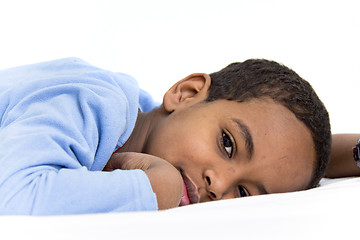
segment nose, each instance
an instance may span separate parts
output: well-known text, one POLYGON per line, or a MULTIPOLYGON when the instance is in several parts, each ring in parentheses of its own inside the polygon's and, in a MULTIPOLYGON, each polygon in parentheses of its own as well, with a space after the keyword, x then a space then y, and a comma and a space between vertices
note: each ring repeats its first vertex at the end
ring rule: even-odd
POLYGON ((216 171, 208 169, 204 172, 204 176, 203 176, 206 183, 206 190, 210 199, 213 200, 218 200, 223 199, 234 198, 235 197, 235 193, 231 193, 230 188, 231 190, 231 176, 227 174, 225 175, 226 174, 217 173, 216 171))

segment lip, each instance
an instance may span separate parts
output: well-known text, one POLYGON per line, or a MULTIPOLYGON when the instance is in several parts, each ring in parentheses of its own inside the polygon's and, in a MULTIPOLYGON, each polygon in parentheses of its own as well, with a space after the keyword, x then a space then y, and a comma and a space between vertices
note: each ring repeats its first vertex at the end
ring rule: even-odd
POLYGON ((181 174, 183 178, 185 187, 186 187, 188 198, 189 196, 190 204, 199 203, 199 198, 200 200, 199 194, 195 185, 191 180, 184 172, 180 171, 181 174))

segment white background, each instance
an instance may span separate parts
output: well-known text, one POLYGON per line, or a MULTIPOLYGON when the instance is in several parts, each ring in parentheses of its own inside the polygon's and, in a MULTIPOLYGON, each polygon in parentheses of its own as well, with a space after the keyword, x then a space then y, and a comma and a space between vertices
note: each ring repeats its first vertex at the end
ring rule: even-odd
POLYGON ((359 98, 360 94, 360 5, 357 0, 304 0, 300 1, 292 0, 250 0, 246 1, 236 0, 105 0, 0 0, 0 69, 18 65, 72 56, 79 57, 90 63, 109 70, 128 73, 139 81, 140 86, 152 94, 156 100, 161 101, 163 93, 176 81, 194 72, 203 72, 210 73, 219 70, 232 62, 245 60, 249 58, 266 58, 285 64, 311 83, 329 110, 334 133, 351 132, 360 132, 359 98))

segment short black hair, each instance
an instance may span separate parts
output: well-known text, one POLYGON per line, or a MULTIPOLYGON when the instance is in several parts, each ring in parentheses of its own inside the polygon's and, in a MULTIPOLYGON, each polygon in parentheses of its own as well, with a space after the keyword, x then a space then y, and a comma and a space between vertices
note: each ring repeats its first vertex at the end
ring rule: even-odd
POLYGON ((316 154, 316 161, 312 177, 307 189, 318 186, 319 182, 324 175, 330 159, 331 141, 331 131, 329 115, 324 105, 315 92, 311 85, 299 76, 296 72, 285 66, 274 61, 262 59, 250 59, 243 62, 232 63, 220 71, 210 74, 211 79, 211 83, 206 101, 210 102, 219 99, 233 100, 242 102, 257 98, 269 97, 276 102, 281 104, 294 113, 296 117, 306 125, 311 132, 316 154))

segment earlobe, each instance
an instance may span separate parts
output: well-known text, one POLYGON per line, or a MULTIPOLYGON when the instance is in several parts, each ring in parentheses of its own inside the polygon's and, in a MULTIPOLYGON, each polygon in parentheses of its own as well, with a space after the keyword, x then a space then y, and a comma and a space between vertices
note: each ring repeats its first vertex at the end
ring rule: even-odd
POLYGON ((194 73, 179 81, 172 86, 165 94, 163 100, 163 106, 167 112, 173 112, 178 108, 202 101, 206 99, 208 90, 210 86, 211 80, 210 75, 203 73, 194 73))

